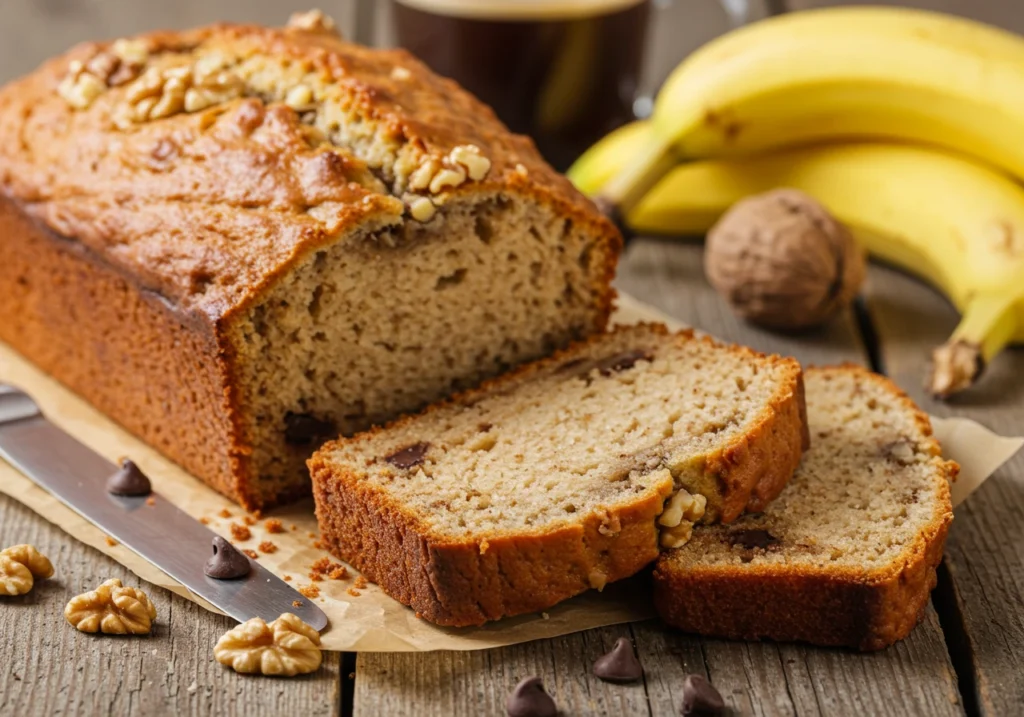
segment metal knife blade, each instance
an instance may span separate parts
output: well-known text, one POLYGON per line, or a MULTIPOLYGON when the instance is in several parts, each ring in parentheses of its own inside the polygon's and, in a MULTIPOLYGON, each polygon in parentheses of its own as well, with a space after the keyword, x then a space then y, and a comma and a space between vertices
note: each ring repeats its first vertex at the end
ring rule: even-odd
POLYGON ((212 551, 211 542, 216 534, 154 492, 148 497, 124 497, 107 493, 105 482, 119 468, 47 420, 30 396, 13 387, 0 384, 0 457, 122 544, 152 563, 193 592, 239 621, 260 617, 269 622, 285 612, 293 613, 319 632, 326 627, 329 619, 323 611, 266 568, 251 560, 252 572, 245 578, 233 580, 216 580, 205 575, 203 568, 212 551))

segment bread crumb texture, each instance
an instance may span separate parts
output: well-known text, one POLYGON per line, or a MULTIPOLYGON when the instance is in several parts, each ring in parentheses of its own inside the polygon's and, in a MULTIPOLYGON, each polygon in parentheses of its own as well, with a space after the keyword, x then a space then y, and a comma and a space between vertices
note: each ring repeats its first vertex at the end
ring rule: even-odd
POLYGON ((681 541, 694 520, 732 520, 750 504, 758 505, 776 494, 797 464, 803 443, 802 386, 797 363, 668 331, 658 325, 619 329, 384 428, 326 445, 311 461, 322 538, 327 547, 430 620, 448 619, 436 602, 474 600, 475 591, 490 590, 494 605, 466 609, 477 622, 498 612, 538 610, 563 597, 625 577, 658 556, 658 527, 675 533, 668 542, 681 541), (408 542, 393 545, 384 539, 395 531, 408 542))
POLYGON ((730 525, 697 525, 687 545, 663 554, 655 570, 656 601, 665 620, 690 631, 746 638, 766 637, 876 649, 906 635, 923 614, 952 515, 949 487, 959 468, 942 458, 927 417, 889 380, 851 366, 831 369, 811 369, 806 375, 808 414, 812 443, 796 473, 779 497, 758 514, 745 515, 730 525))

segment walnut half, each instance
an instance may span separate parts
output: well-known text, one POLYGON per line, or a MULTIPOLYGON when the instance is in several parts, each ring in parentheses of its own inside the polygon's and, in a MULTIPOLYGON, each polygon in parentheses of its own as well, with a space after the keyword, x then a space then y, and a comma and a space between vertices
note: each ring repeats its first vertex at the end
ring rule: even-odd
POLYGON ((92 633, 101 632, 107 634, 146 634, 150 632, 151 626, 156 617, 156 608, 146 595, 139 589, 122 585, 119 579, 110 579, 100 585, 97 589, 72 598, 67 604, 64 614, 69 623, 82 632, 92 633))
POLYGON ((700 494, 695 495, 691 494, 683 488, 679 488, 670 496, 658 521, 660 528, 660 543, 663 548, 670 549, 680 547, 690 540, 694 523, 703 517, 706 507, 706 497, 700 494))
POLYGON ((25 594, 32 589, 35 579, 43 579, 51 577, 54 572, 51 562, 34 547, 26 544, 19 544, 0 551, 0 594, 15 596, 25 594))
POLYGON ((224 634, 218 641, 214 649, 215 660, 239 673, 290 676, 309 673, 318 669, 322 660, 319 633, 292 613, 284 613, 277 619, 268 624, 262 618, 252 618, 224 634))

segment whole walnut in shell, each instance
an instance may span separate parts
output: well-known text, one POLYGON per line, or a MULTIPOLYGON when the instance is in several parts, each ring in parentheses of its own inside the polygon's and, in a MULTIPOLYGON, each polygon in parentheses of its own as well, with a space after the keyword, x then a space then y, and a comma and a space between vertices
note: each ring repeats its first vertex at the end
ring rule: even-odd
POLYGON ((865 279, 865 257, 849 231, 812 198, 796 190, 780 189, 739 201, 725 214, 708 234, 705 257, 705 270, 710 282, 741 317, 770 328, 796 330, 819 324, 853 300, 865 279))

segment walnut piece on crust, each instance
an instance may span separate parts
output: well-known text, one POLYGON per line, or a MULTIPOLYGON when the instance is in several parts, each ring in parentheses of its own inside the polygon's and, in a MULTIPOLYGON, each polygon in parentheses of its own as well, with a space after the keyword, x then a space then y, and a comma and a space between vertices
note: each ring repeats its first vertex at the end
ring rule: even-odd
POLYGON ((268 624, 262 618, 253 618, 225 633, 218 641, 214 649, 215 660, 239 673, 287 676, 310 673, 318 669, 322 660, 319 633, 292 613, 284 613, 277 619, 268 624))
POLYGON ((0 594, 15 596, 25 594, 32 589, 35 579, 43 579, 51 577, 54 571, 51 562, 33 546, 26 544, 19 544, 0 551, 0 594))
POLYGON ((119 579, 110 579, 101 584, 96 590, 84 593, 71 599, 65 608, 65 616, 69 623, 82 632, 92 633, 101 632, 107 634, 148 634, 156 617, 156 608, 145 594, 139 589, 122 585, 119 579))

